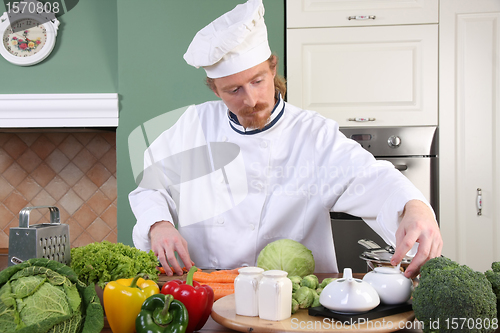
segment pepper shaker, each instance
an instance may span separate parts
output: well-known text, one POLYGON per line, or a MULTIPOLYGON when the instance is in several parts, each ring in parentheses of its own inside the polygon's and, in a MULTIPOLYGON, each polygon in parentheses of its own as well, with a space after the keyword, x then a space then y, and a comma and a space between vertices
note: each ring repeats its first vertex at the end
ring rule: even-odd
POLYGON ((291 315, 292 285, 291 279, 287 278, 288 273, 281 270, 269 270, 262 273, 263 277, 259 283, 259 290, 258 294, 259 302, 259 318, 268 320, 277 321, 288 319, 291 315))

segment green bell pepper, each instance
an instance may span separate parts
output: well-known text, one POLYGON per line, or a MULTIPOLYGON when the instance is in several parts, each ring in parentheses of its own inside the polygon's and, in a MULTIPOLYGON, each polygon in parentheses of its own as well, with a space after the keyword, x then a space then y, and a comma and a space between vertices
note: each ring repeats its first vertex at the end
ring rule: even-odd
POLYGON ((136 319, 136 329, 137 333, 184 333, 188 325, 189 319, 187 310, 183 303, 177 300, 176 301, 172 295, 156 294, 146 298, 136 319))

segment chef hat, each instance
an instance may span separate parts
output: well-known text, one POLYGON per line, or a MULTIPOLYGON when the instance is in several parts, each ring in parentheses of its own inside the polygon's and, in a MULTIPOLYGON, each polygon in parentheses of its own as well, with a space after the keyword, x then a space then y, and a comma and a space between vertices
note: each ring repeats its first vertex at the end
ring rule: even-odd
POLYGON ((267 37, 267 29, 264 20, 264 8, 262 0, 249 0, 245 3, 237 5, 234 9, 224 14, 199 31, 195 36, 184 56, 187 63, 197 68, 203 67, 210 78, 218 78, 231 75, 253 67, 267 60, 271 55, 267 37))

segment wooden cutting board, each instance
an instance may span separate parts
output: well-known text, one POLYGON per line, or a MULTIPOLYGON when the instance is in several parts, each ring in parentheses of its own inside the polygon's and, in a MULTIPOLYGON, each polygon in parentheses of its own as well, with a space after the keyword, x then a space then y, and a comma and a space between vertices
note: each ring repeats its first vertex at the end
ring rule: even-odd
POLYGON ((336 331, 337 332, 393 332, 412 324, 414 317, 413 311, 406 312, 394 315, 368 321, 360 321, 351 325, 325 317, 313 316, 309 316, 307 309, 301 309, 289 318, 281 321, 270 321, 261 319, 258 317, 249 317, 236 315, 235 310, 235 301, 234 294, 223 297, 214 303, 211 316, 218 323, 228 328, 242 332, 316 332, 318 333, 336 331))

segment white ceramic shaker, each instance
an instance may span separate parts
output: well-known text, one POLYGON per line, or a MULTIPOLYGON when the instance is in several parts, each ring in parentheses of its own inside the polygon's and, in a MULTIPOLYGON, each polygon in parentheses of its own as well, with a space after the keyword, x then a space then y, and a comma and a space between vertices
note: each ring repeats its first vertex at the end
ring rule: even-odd
POLYGON ((263 269, 258 267, 245 267, 238 270, 239 274, 234 281, 236 314, 246 316, 259 316, 258 291, 258 286, 262 276, 263 269))
POLYGON ((286 319, 291 316, 292 284, 290 279, 287 278, 288 273, 280 270, 269 270, 262 273, 263 277, 259 283, 259 318, 267 320, 278 321, 286 319))

